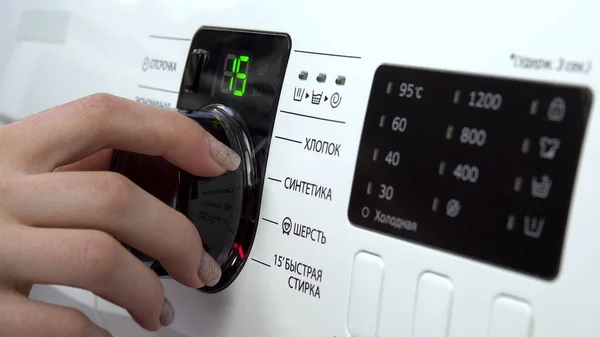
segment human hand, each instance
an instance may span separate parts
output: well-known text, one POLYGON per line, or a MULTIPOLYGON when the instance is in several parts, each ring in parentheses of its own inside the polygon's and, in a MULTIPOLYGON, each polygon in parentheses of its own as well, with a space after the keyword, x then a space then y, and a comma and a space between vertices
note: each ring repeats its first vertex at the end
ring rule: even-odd
POLYGON ((192 223, 183 215, 147 193, 122 175, 108 171, 112 149, 160 156, 189 173, 200 176, 216 176, 239 167, 240 157, 213 137, 194 121, 180 114, 105 94, 97 94, 53 108, 23 120, 0 127, 0 335, 8 337, 51 336, 110 336, 108 332, 94 324, 82 313, 73 309, 36 301, 28 298, 32 284, 56 284, 86 289, 107 300, 126 309, 141 327, 153 331, 172 322, 174 313, 170 303, 164 297, 162 285, 156 274, 130 253, 117 239, 159 260, 174 279, 187 286, 195 288, 216 284, 221 275, 219 265, 203 250, 200 236, 192 223))

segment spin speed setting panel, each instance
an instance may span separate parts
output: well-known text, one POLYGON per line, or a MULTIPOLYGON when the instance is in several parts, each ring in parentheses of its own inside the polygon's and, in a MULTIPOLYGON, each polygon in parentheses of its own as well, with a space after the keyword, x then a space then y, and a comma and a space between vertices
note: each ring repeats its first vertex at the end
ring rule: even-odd
POLYGON ((580 153, 592 98, 591 92, 585 88, 387 65, 381 65, 375 73, 363 128, 348 211, 349 220, 356 226, 545 279, 552 279, 557 275, 580 153))

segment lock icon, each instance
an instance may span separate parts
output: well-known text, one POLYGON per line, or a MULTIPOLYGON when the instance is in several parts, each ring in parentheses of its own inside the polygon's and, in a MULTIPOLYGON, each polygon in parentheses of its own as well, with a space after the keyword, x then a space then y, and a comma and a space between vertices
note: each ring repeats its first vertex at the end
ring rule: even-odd
POLYGON ((559 122, 563 120, 566 113, 566 104, 564 100, 560 97, 555 97, 551 102, 548 108, 547 115, 548 119, 551 121, 555 122, 559 122))

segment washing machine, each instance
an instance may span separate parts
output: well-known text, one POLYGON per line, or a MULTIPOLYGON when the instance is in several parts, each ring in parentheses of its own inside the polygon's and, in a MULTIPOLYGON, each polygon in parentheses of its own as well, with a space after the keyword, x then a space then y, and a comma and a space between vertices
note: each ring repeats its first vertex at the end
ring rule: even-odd
POLYGON ((132 153, 118 152, 110 169, 120 172, 193 220, 210 254, 221 264, 223 276, 216 285, 193 290, 172 280, 156 260, 132 249, 133 253, 161 275, 165 292, 177 313, 173 324, 154 333, 143 330, 120 308, 84 290, 57 285, 36 285, 31 298, 76 307, 116 336, 305 337, 530 337, 599 336, 600 328, 600 232, 598 207, 600 198, 600 123, 597 106, 600 3, 594 0, 456 1, 424 0, 319 1, 233 0, 211 1, 173 0, 108 0, 100 2, 23 0, 2 2, 0 16, 0 113, 5 124, 53 106, 101 91, 188 115, 243 156, 240 168, 213 180, 188 176, 162 162, 132 153), (179 184, 166 189, 175 176, 179 184))

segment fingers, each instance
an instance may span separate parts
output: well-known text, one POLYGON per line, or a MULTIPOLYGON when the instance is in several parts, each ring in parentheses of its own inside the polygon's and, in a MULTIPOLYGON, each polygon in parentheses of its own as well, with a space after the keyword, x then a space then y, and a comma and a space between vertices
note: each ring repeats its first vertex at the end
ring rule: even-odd
POLYGON ((0 289, 0 332, 0 336, 7 337, 108 337, 112 336, 105 330, 93 323, 89 318, 79 311, 74 309, 31 300, 24 296, 8 289, 0 289))
POLYGON ((51 109, 23 120, 7 125, 0 138, 0 146, 3 156, 0 161, 22 171, 31 173, 50 172, 57 167, 78 161, 104 148, 119 149, 142 154, 162 156, 175 165, 193 174, 200 176, 213 176, 222 174, 227 170, 234 170, 239 166, 240 158, 230 149, 218 141, 193 120, 176 112, 162 109, 106 94, 96 94, 51 109))
POLYGON ((104 232, 90 230, 56 229, 33 228, 22 226, 13 226, 8 230, 3 230, 2 248, 0 256, 0 264, 10 271, 5 277, 11 283, 28 282, 39 284, 56 284, 86 289, 107 300, 127 310, 135 320, 145 329, 155 331, 161 327, 161 315, 165 316, 164 308, 165 303, 162 285, 156 274, 139 261, 114 239, 104 232))
POLYGON ((54 170, 55 172, 74 171, 105 171, 109 169, 112 158, 113 152, 111 149, 106 149, 95 153, 81 160, 64 166, 58 167, 54 170))
POLYGON ((216 284, 221 276, 219 265, 204 251, 199 233, 189 219, 145 191, 123 176, 112 172, 60 172, 56 173, 24 176, 15 181, 10 189, 10 198, 6 198, 5 205, 19 222, 40 227, 53 227, 59 225, 64 228, 77 228, 101 230, 159 260, 172 277, 184 285, 195 288, 216 284))

